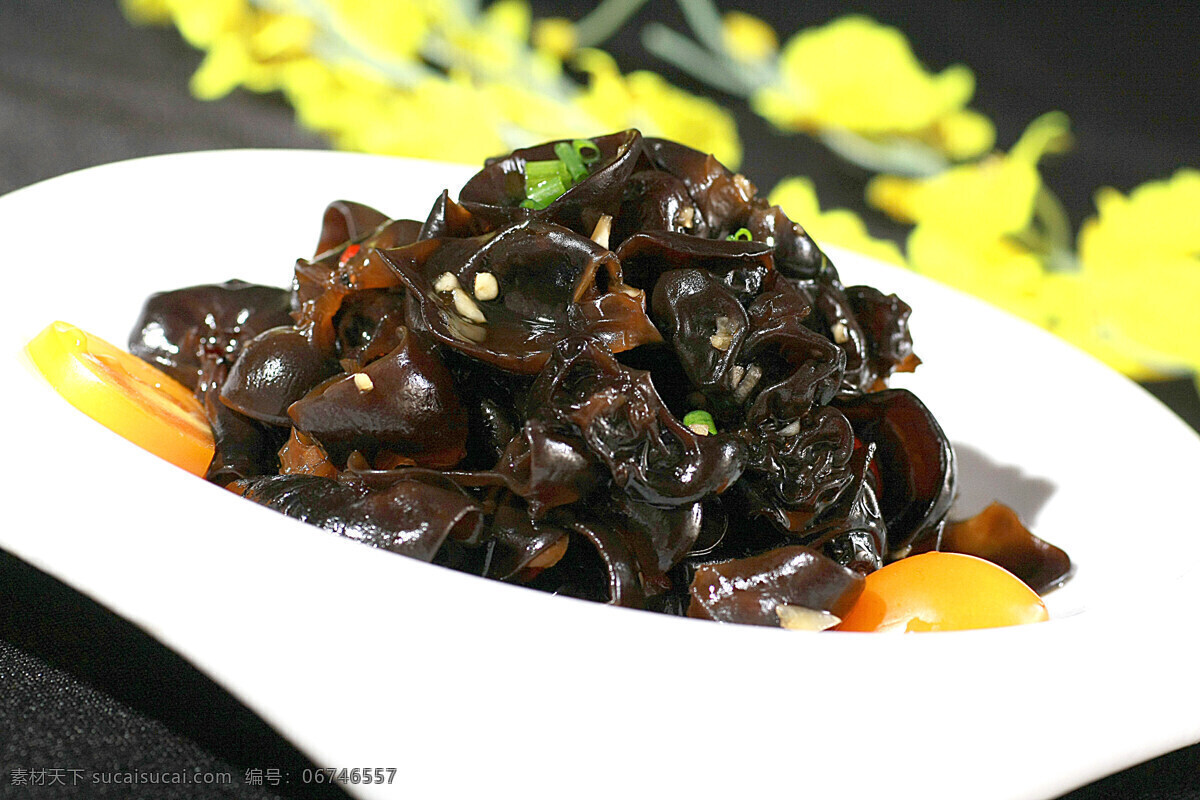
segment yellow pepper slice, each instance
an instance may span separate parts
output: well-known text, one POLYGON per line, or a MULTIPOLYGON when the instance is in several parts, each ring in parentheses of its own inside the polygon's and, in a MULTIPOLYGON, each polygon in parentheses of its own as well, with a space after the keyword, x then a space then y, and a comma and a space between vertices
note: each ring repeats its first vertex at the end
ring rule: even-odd
POLYGON ((26 351, 39 370, 55 389, 76 408, 135 444, 196 475, 204 476, 214 455, 214 440, 203 407, 190 390, 155 367, 99 338, 67 323, 57 321, 52 323, 27 344, 26 351))

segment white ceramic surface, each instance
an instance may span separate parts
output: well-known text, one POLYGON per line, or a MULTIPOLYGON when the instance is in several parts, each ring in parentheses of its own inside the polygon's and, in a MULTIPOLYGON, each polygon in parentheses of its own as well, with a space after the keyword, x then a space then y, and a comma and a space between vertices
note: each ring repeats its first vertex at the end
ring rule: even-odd
POLYGON ((197 480, 117 437, 71 408, 19 359, 23 344, 53 319, 64 319, 122 344, 145 296, 154 291, 235 277, 286 286, 295 257, 311 254, 325 203, 342 198, 368 203, 391 215, 423 218, 443 187, 455 192, 473 170, 421 162, 325 152, 223 151, 141 159, 78 172, 0 197, 8 301, 1 321, 6 370, 5 523, 0 546, 87 593, 196 663, 325 767, 396 767, 395 783, 346 787, 364 798, 493 796, 512 789, 527 797, 687 796, 796 797, 1047 798, 1132 764, 1200 739, 1200 695, 1192 652, 1200 586, 1200 524, 1190 507, 1200 475, 1200 438, 1139 388, 1041 331, 910 273, 848 253, 832 252, 845 281, 897 292, 914 307, 913 331, 924 366, 903 382, 925 400, 960 450, 964 514, 996 495, 1018 508, 1038 533, 1068 550, 1078 566, 1074 580, 1049 598, 1053 621, 1015 629, 900 637, 799 633, 701 623, 556 598, 455 573, 329 536, 197 480))

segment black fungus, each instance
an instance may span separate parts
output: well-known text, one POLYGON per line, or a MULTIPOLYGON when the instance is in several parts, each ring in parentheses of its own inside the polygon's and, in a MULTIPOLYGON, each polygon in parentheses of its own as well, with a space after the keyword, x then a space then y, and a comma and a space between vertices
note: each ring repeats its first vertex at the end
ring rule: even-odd
POLYGON ((368 206, 340 199, 325 208, 315 253, 296 262, 288 290, 234 282, 168 292, 150 298, 131 338, 132 350, 197 390, 213 427, 217 453, 208 477, 274 509, 345 537, 454 569, 562 595, 726 622, 793 627, 844 615, 862 589, 864 576, 896 557, 943 547, 992 558, 1041 590, 1065 579, 1070 559, 999 511, 944 529, 956 484, 953 450, 931 412, 909 391, 887 388, 890 375, 916 367, 905 302, 867 286, 844 286, 834 265, 799 224, 710 155, 628 130, 581 145, 596 156, 557 198, 527 203, 525 173, 530 161, 552 161, 563 142, 550 142, 491 160, 454 198, 444 190, 423 221, 393 219, 368 206))

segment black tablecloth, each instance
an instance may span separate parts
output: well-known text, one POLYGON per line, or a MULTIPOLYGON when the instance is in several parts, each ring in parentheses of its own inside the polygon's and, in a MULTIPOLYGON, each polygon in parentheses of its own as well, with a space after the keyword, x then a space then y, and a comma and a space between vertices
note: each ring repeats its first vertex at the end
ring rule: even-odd
MULTIPOLYGON (((272 729, 192 666, 131 624, 7 552, 0 555, 0 797, 344 797, 340 789, 299 780, 313 765, 272 729), (191 781, 167 785, 115 783, 133 774, 191 781)), ((917 52, 934 68, 965 60, 979 76, 975 105, 997 120, 1000 147, 1011 145, 1027 122, 1045 110, 1062 109, 1072 118, 1079 143, 1074 153, 1046 164, 1045 174, 1077 224, 1090 210, 1093 189, 1108 184, 1126 191, 1146 180, 1166 177, 1180 165, 1200 166, 1200 68, 1195 49, 1200 37, 1200 16, 1194 8, 1060 7, 1039 3, 974 5, 945 2, 913 4, 807 2, 800 4, 743 3, 784 33, 846 11, 863 11, 908 31, 917 52)), ((318 137, 294 127, 291 110, 279 98, 239 92, 215 104, 189 98, 186 83, 201 58, 173 30, 130 27, 110 1, 0 0, 0 193, 90 165, 157 153, 238 147, 327 147, 318 137)), ((764 187, 786 174, 810 174, 826 204, 856 207, 864 179, 803 138, 782 136, 734 103, 747 151, 742 169, 764 187)), ((1200 800, 1200 744, 1137 766, 1069 794, 1070 799, 1200 800)), ((700 87, 645 55, 633 32, 651 17, 679 25, 674 3, 649 2, 632 25, 608 45, 625 69, 654 68, 684 86, 700 87)), ((1148 387, 1193 425, 1200 428, 1200 402, 1190 381, 1169 381, 1148 387)), ((593 3, 538 4, 537 12, 578 16, 593 3)), ((882 217, 868 215, 869 226, 879 235, 900 237, 901 231, 882 217)), ((919 758, 937 758, 914 743, 919 758)))

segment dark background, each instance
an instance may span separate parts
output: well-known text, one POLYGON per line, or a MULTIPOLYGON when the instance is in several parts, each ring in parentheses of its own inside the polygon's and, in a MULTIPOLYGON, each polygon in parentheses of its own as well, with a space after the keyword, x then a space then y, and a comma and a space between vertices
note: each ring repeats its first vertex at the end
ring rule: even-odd
MULTIPOLYGON (((4 551, 0 555, 0 797, 243 797, 302 796, 297 787, 243 786, 246 769, 274 767, 295 775, 310 764, 270 728, 179 657, 125 621, 4 551), (234 787, 186 787, 140 792, 123 787, 20 787, 10 784, 11 771, 17 769, 230 771, 234 787)), ((782 35, 854 10, 904 29, 924 63, 935 70, 961 60, 978 76, 974 106, 997 122, 999 148, 1008 148, 1033 117, 1056 108, 1070 115, 1078 144, 1071 153, 1044 162, 1044 175, 1077 223, 1093 212, 1092 193, 1105 184, 1126 191, 1147 180, 1166 178, 1181 166, 1200 167, 1200 12, 1194 4, 1159 4, 1145 9, 1132 5, 939 2, 914 3, 752 2, 739 6, 768 20, 782 35)), ((84 167, 149 154, 240 147, 327 147, 321 139, 294 126, 291 110, 280 98, 239 91, 217 103, 198 102, 187 94, 187 81, 201 59, 172 29, 132 28, 110 1, 0 0, 0 193, 84 167)), ((865 174, 838 162, 806 138, 777 133, 733 99, 716 94, 735 110, 746 149, 742 170, 764 188, 788 173, 812 176, 825 206, 860 207, 865 174)), ((1200 800, 1200 749, 1197 744, 1072 792, 1070 800, 1110 798, 1200 800)), ((645 22, 656 19, 683 30, 680 14, 672 2, 653 0, 606 46, 625 70, 653 68, 684 88, 705 89, 645 54, 635 34, 645 22)), ((1194 426, 1200 428, 1200 402, 1190 379, 1147 386, 1194 426)), ((580 17, 594 2, 534 3, 536 16, 580 17)), ((904 231, 878 215, 866 214, 873 233, 900 239, 904 231)), ((313 787, 308 796, 341 796, 340 792, 313 787)))

